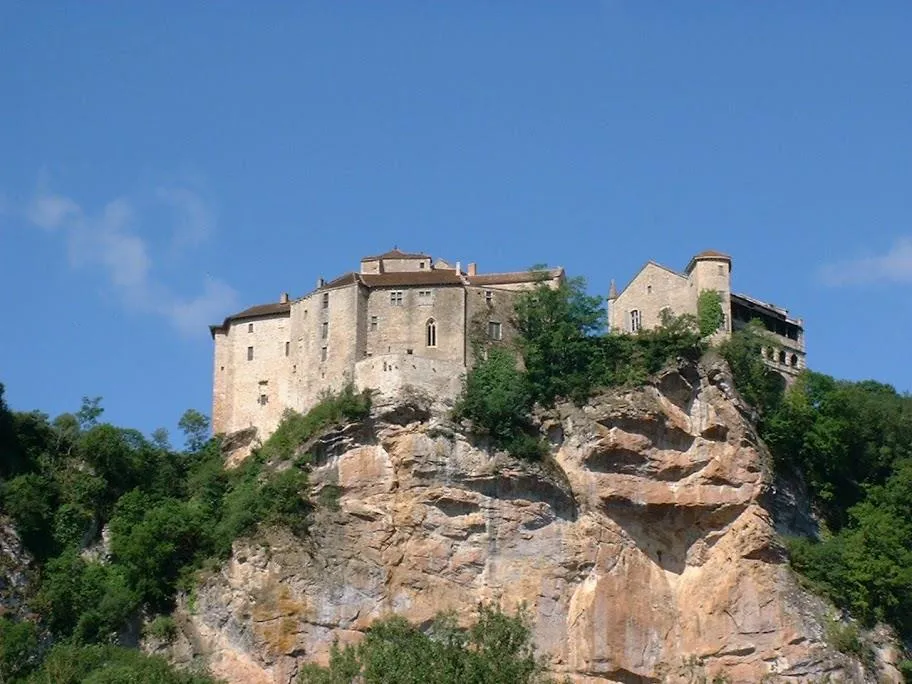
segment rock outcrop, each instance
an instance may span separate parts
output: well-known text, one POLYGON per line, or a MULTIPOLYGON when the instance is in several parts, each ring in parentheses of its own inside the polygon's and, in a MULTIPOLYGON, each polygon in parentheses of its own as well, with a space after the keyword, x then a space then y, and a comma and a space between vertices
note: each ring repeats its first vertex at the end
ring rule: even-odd
POLYGON ((290 683, 304 661, 326 662, 332 642, 356 642, 375 619, 396 612, 419 624, 450 608, 467 618, 479 602, 494 601, 509 610, 524 603, 533 621, 536 646, 550 657, 552 670, 579 683, 698 682, 724 675, 731 682, 842 680, 867 681, 861 665, 825 647, 822 602, 802 592, 789 572, 770 511, 775 494, 767 456, 734 392, 723 365, 670 370, 639 390, 605 393, 581 408, 565 406, 537 417, 553 448, 542 464, 528 464, 491 451, 442 417, 412 404, 376 408, 371 420, 327 434, 315 446, 314 488, 338 487, 338 506, 320 506, 306 542, 278 530, 236 544, 232 560, 202 583, 191 608, 185 600, 177 614, 182 634, 170 653, 177 661, 203 656, 216 674, 232 682, 290 683))

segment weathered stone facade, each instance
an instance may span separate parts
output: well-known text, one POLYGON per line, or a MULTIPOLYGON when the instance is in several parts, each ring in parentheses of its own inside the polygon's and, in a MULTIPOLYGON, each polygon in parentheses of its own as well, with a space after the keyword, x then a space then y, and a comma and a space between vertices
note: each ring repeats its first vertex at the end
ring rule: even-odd
POLYGON ((771 345, 763 350, 767 363, 788 376, 794 375, 807 365, 803 321, 789 317, 787 310, 742 294, 733 293, 731 287, 732 259, 727 255, 713 251, 705 251, 693 257, 682 274, 651 261, 647 262, 625 288, 619 294, 615 292, 613 283, 608 299, 608 316, 611 329, 626 332, 655 328, 660 325, 663 310, 675 315, 688 314, 696 315, 699 295, 706 290, 716 290, 721 296, 724 321, 717 334, 722 337, 729 335, 754 319, 760 320, 770 335, 771 345))
POLYGON ((307 411, 326 390, 337 390, 350 383, 391 396, 411 387, 441 400, 456 397, 463 372, 473 362, 472 343, 477 336, 493 343, 508 343, 514 336, 510 321, 515 294, 543 281, 556 286, 563 277, 563 269, 487 274, 479 274, 474 263, 463 269, 423 254, 409 254, 395 250, 382 255, 362 259, 359 271, 348 273, 329 282, 319 281, 315 290, 291 301, 286 294, 276 303, 256 306, 226 318, 222 324, 210 327, 214 341, 213 428, 216 433, 231 433, 254 426, 262 440, 275 429, 285 410, 307 411))

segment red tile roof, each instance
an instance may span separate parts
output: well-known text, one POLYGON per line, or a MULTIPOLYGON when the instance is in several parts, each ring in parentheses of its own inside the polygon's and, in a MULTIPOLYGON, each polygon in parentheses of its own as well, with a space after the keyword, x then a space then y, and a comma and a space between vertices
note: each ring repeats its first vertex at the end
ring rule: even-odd
POLYGON ((231 323, 240 320, 267 317, 277 317, 290 315, 290 310, 291 306, 289 302, 277 302, 253 306, 238 313, 226 317, 221 325, 210 325, 210 331, 213 335, 217 331, 225 331, 231 323))
POLYGON ((364 285, 370 288, 381 287, 415 286, 426 285, 463 285, 463 278, 453 270, 441 270, 397 272, 390 272, 379 274, 359 274, 359 278, 364 285))

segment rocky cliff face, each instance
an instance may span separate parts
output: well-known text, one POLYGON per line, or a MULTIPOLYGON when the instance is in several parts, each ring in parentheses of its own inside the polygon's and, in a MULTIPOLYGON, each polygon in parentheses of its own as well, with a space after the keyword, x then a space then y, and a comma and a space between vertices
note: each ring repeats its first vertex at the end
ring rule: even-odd
POLYGON ((315 488, 335 484, 341 491, 337 510, 321 506, 307 543, 277 531, 237 544, 232 560, 203 583, 192 604, 177 611, 183 634, 170 653, 178 661, 200 656, 230 682, 290 683, 304 661, 326 662, 331 643, 356 641, 372 621, 393 611, 419 623, 448 608, 467 616, 479 601, 494 601, 509 609, 524 603, 530 612, 537 646, 550 657, 553 670, 579 682, 698 682, 723 674, 732 682, 840 680, 865 681, 859 665, 825 647, 820 619, 825 606, 797 588, 776 539, 770 504, 775 494, 767 457, 732 391, 723 366, 670 370, 642 389, 604 394, 582 408, 567 406, 538 418, 553 447, 549 461, 533 466, 487 450, 446 420, 413 402, 375 408, 373 420, 326 435, 316 447, 315 488))

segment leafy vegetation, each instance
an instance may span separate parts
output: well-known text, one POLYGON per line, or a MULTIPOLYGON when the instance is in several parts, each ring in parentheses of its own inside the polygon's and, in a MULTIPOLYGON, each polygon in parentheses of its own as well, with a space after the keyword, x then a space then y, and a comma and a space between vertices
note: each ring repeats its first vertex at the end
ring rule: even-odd
POLYGON ((467 628, 460 628, 452 615, 439 615, 425 633, 399 616, 394 616, 374 623, 361 644, 343 647, 333 646, 329 667, 324 668, 314 665, 305 666, 299 677, 299 684, 350 684, 357 681, 366 684, 543 684, 554 681, 544 675, 544 664, 535 657, 530 629, 524 615, 510 616, 492 608, 481 606, 474 624, 467 628))
POLYGON ((467 375, 463 392, 456 406, 455 417, 470 419, 476 431, 490 436, 495 445, 520 457, 539 458, 545 449, 529 421, 534 404, 550 405, 560 398, 583 402, 598 388, 640 384, 671 361, 681 358, 697 359, 703 350, 694 317, 665 315, 661 326, 653 330, 641 330, 636 334, 604 333, 604 312, 600 298, 586 295, 584 279, 577 278, 565 281, 557 288, 541 284, 517 298, 514 325, 519 333, 516 351, 495 344, 477 347, 474 365, 467 375))
POLYGON ((208 439, 209 420, 197 411, 186 411, 180 422, 188 446, 183 452, 170 449, 165 431, 158 431, 151 441, 138 432, 100 422, 103 412, 99 398, 84 399, 80 411, 51 420, 41 413, 13 413, 5 406, 0 385, 0 511, 13 520, 23 542, 38 562, 38 576, 30 603, 39 623, 0 620, 0 681, 20 681, 30 669, 34 681, 147 682, 200 682, 209 680, 169 674, 160 661, 100 645, 118 644, 141 613, 163 615, 153 620, 148 630, 161 639, 173 633, 173 621, 164 616, 171 610, 176 592, 194 586, 196 573, 208 560, 228 557, 235 539, 254 532, 258 525, 283 526, 300 535, 306 534, 311 504, 306 457, 294 458, 300 445, 336 421, 363 418, 369 410, 369 394, 355 394, 351 388, 327 396, 306 415, 288 413, 273 437, 235 469, 225 469, 219 439, 208 439), (58 645, 39 664, 39 633, 47 633, 58 645), (99 547, 100 532, 106 525, 110 532, 108 552, 99 547))
POLYGON ((822 522, 822 539, 789 539, 792 566, 815 588, 867 626, 882 620, 894 625, 905 638, 912 637, 912 396, 898 394, 891 386, 871 381, 854 382, 840 381, 826 375, 805 371, 786 392, 763 365, 760 350, 766 340, 756 327, 737 334, 723 348, 741 394, 758 408, 760 432, 772 452, 777 468, 788 474, 798 473, 807 484, 814 508, 822 522))
POLYGON ((718 291, 706 289, 700 292, 697 302, 697 320, 699 333, 703 337, 711 335, 720 329, 724 322, 724 314, 722 306, 722 296, 718 291))

